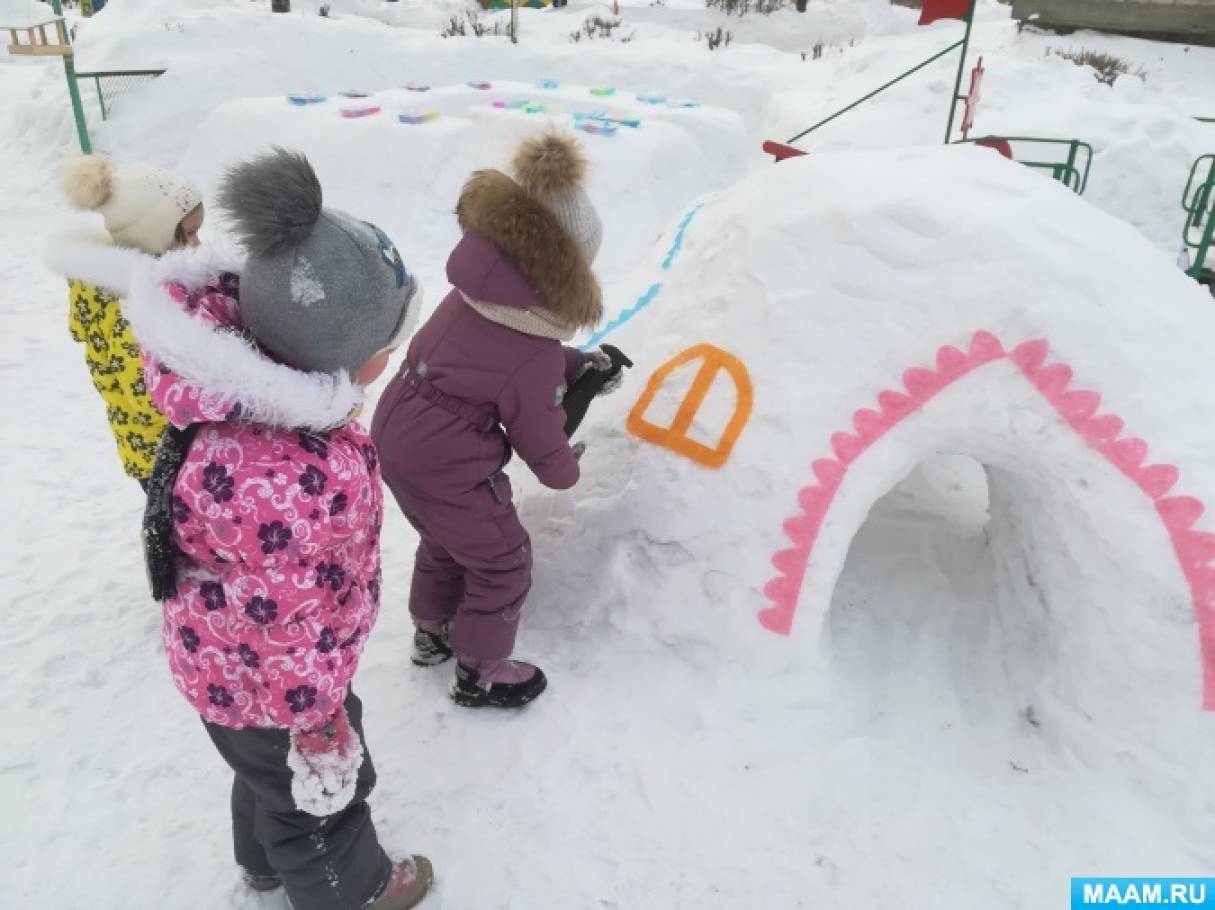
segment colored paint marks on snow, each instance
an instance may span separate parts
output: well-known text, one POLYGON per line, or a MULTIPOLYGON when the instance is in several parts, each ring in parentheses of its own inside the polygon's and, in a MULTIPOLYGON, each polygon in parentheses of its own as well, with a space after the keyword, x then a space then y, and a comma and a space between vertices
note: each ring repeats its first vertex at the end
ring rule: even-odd
POLYGON ((645 389, 629 415, 626 425, 629 432, 643 440, 668 449, 710 469, 718 469, 725 465, 750 417, 753 408, 754 394, 753 385, 747 368, 734 354, 709 344, 700 344, 684 351, 658 369, 650 378, 645 389), (707 446, 691 438, 688 434, 694 419, 720 373, 729 377, 735 387, 735 407, 715 446, 707 446), (697 360, 701 361, 700 367, 670 426, 664 428, 646 420, 645 415, 661 387, 676 369, 697 360))
POLYGON ((853 463, 887 433, 945 389, 989 363, 1009 359, 1060 416, 1092 448, 1148 496, 1168 534, 1188 586, 1198 626, 1203 673, 1203 708, 1215 711, 1215 566, 1215 534, 1194 529, 1205 508, 1197 498, 1170 494, 1181 475, 1176 465, 1148 463, 1148 444, 1140 438, 1123 436, 1124 422, 1114 414, 1100 413, 1101 397, 1096 391, 1071 388, 1073 372, 1065 363, 1046 363, 1050 345, 1043 339, 1026 341, 1010 351, 990 332, 975 333, 966 352, 949 345, 938 350, 935 368, 912 367, 903 374, 902 387, 881 392, 874 407, 854 411, 851 427, 830 436, 831 456, 812 462, 813 482, 797 492, 799 511, 784 522, 783 531, 793 546, 777 551, 770 560, 779 573, 763 587, 770 605, 758 612, 757 619, 767 630, 789 636, 813 550, 828 512, 853 463))
MULTIPOLYGON (((662 286, 661 282, 655 282, 644 292, 632 306, 627 308, 600 329, 582 346, 581 350, 588 350, 595 347, 611 334, 628 322, 642 310, 651 304, 661 291, 662 286)), ((705 204, 699 203, 686 213, 677 228, 675 236, 661 266, 664 271, 669 270, 682 248, 686 232, 692 222, 705 204)))
POLYGON ((436 121, 441 117, 441 113, 436 110, 428 110, 419 112, 403 112, 398 115, 399 122, 406 124, 415 125, 436 121))
POLYGON ((515 110, 530 114, 541 113, 545 110, 544 105, 526 100, 503 100, 499 99, 492 102, 492 106, 496 109, 505 110, 515 110))
POLYGON ((686 214, 679 224, 671 247, 663 261, 662 266, 663 270, 669 270, 676 257, 682 248, 686 231, 693 220, 703 207, 703 203, 697 205, 686 214))
POLYGON ((575 129, 582 132, 594 135, 613 136, 617 133, 618 128, 615 124, 605 121, 587 119, 575 122, 575 129))

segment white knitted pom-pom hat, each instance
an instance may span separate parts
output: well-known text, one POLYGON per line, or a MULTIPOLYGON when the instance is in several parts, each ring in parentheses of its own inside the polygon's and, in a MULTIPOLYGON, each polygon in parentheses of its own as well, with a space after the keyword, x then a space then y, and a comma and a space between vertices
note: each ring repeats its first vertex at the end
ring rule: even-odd
POLYGON ((176 230, 182 219, 202 203, 201 193, 191 184, 169 171, 155 166, 139 163, 117 166, 101 156, 86 156, 69 163, 62 171, 62 185, 69 202, 78 209, 96 211, 102 215, 106 229, 116 244, 141 250, 153 255, 161 255, 173 246, 176 230))

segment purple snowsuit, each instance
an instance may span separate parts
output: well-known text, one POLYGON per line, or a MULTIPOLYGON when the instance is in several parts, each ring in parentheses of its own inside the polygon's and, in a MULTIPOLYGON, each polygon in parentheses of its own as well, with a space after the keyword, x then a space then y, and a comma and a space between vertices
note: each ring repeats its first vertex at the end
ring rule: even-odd
POLYGON ((563 391, 580 371, 584 355, 554 339, 527 334, 484 317, 467 302, 466 298, 523 311, 542 306, 536 288, 487 235, 469 229, 448 259, 447 275, 454 288, 411 341, 405 364, 387 388, 375 412, 371 432, 380 452, 384 479, 407 518, 421 536, 411 585, 410 610, 415 620, 451 624, 450 642, 457 655, 468 660, 508 658, 513 649, 520 612, 531 585, 532 556, 529 536, 517 517, 508 476, 502 471, 514 452, 546 487, 566 490, 579 480, 579 467, 564 431, 563 391))

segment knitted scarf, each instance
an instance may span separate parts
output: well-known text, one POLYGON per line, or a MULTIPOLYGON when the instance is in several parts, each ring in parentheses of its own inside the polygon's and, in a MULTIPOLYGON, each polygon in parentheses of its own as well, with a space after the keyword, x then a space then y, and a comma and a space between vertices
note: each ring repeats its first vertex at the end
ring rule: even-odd
POLYGON ((529 335, 566 342, 572 339, 578 329, 568 326, 549 310, 539 307, 524 309, 476 300, 461 291, 461 295, 467 304, 476 312, 493 322, 529 335))

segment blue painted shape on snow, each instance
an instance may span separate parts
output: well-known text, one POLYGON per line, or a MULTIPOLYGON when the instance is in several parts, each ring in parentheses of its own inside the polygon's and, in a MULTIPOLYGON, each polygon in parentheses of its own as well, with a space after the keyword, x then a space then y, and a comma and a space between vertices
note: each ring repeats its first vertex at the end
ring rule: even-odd
POLYGON ((580 349, 584 351, 589 350, 597 346, 610 334, 629 321, 642 309, 649 305, 661 290, 661 283, 656 282, 647 289, 632 306, 623 311, 594 334, 580 349))
MULTIPOLYGON (((606 337, 628 322, 643 309, 652 303, 661 291, 662 282, 655 282, 644 292, 632 306, 627 308, 596 332, 579 350, 586 351, 598 346, 606 337)), ((692 221, 705 204, 701 202, 691 209, 684 217, 677 228, 673 241, 661 265, 664 271, 668 271, 682 248, 685 233, 692 221)))
POLYGON ((687 213, 678 227, 671 247, 662 264, 663 270, 668 270, 682 247, 685 233, 689 225, 705 204, 700 203, 687 213))

